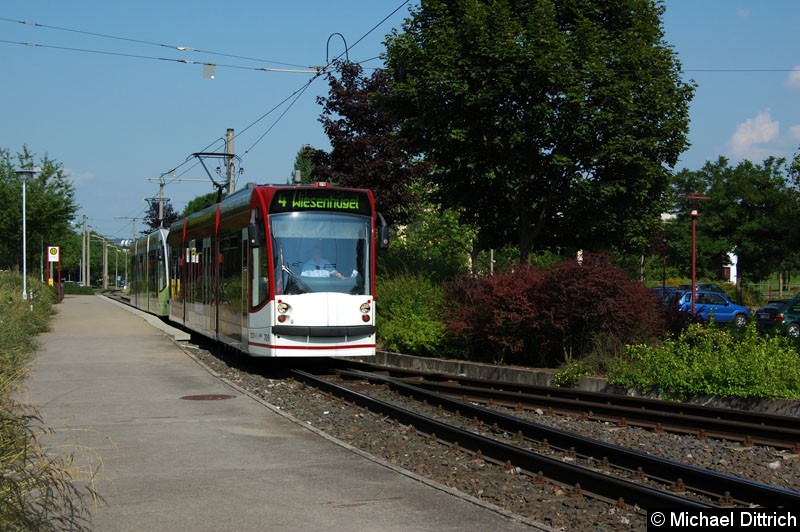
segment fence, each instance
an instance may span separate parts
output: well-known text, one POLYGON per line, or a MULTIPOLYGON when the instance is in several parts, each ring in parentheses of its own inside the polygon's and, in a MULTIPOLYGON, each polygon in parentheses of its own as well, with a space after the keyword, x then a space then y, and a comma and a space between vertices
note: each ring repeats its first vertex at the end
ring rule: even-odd
POLYGON ((771 283, 763 282, 761 283, 754 283, 751 285, 753 290, 759 292, 766 300, 781 299, 789 299, 797 295, 800 290, 800 284, 793 284, 785 285, 781 291, 778 283, 771 283))

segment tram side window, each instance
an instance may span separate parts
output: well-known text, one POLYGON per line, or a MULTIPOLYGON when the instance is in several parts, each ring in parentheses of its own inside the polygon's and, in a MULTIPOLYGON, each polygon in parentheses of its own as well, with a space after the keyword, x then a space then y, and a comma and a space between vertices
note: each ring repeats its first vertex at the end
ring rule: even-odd
POLYGON ((212 256, 211 237, 203 239, 203 262, 202 267, 202 301, 204 304, 208 304, 212 302, 213 290, 214 288, 213 283, 215 282, 214 273, 214 264, 212 260, 212 256))
POLYGON ((162 256, 164 255, 163 248, 159 247, 159 251, 157 253, 157 259, 156 266, 157 264, 158 292, 160 293, 166 288, 167 284, 167 276, 168 266, 165 262, 166 258, 162 256))
POLYGON ((179 245, 172 245, 170 248, 170 260, 171 284, 170 291, 172 299, 183 299, 181 291, 181 249, 179 245))
POLYGON ((220 239, 220 249, 221 253, 220 260, 221 281, 220 292, 221 302, 232 305, 238 309, 242 303, 242 259, 240 250, 241 244, 241 235, 239 231, 223 234, 220 239))
POLYGON ((201 256, 202 250, 198 250, 195 241, 191 241, 188 252, 189 256, 189 272, 187 281, 187 288, 189 291, 187 295, 189 302, 193 303, 202 301, 201 284, 201 256))
POLYGON ((266 232, 263 220, 257 215, 260 247, 251 249, 252 254, 251 269, 252 282, 251 297, 251 307, 255 308, 260 306, 267 301, 269 294, 269 271, 268 254, 269 250, 267 246, 266 232))
POLYGON ((159 284, 158 279, 159 263, 157 257, 157 252, 154 250, 149 252, 148 258, 149 262, 148 267, 148 290, 153 296, 157 292, 159 284))
POLYGON ((145 290, 144 286, 146 278, 146 268, 145 257, 142 253, 137 256, 136 290, 135 291, 137 294, 145 290))

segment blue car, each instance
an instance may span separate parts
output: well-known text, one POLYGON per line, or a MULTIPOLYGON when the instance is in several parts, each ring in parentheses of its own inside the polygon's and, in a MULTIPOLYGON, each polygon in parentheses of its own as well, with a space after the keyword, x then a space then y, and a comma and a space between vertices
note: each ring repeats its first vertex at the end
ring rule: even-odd
MULTIPOLYGON (((716 323, 731 323, 738 327, 745 326, 750 317, 750 312, 748 308, 740 305, 735 304, 726 297, 718 292, 706 291, 698 291, 695 306, 696 315, 700 317, 707 322, 712 320, 716 323)), ((676 303, 681 311, 688 312, 692 311, 691 291, 682 292, 676 303)))

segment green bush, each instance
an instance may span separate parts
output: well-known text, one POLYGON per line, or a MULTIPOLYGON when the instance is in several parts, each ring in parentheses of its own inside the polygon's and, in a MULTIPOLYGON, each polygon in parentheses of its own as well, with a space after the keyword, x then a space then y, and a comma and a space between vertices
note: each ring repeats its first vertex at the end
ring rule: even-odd
POLYGON ((62 284, 62 293, 65 295, 94 295, 94 289, 90 287, 86 286, 82 286, 72 283, 67 284, 62 284))
POLYGON ((377 324, 378 339, 386 350, 424 356, 445 356, 448 352, 445 326, 441 318, 440 302, 442 290, 441 285, 419 275, 397 275, 390 277, 382 277, 378 279, 377 324))
POLYGON ((760 335, 752 323, 742 331, 733 331, 712 326, 691 325, 679 338, 669 340, 661 345, 629 345, 626 356, 617 358, 611 363, 608 377, 609 383, 646 392, 659 392, 681 397, 701 395, 800 399, 800 355, 795 342, 785 337, 760 335))

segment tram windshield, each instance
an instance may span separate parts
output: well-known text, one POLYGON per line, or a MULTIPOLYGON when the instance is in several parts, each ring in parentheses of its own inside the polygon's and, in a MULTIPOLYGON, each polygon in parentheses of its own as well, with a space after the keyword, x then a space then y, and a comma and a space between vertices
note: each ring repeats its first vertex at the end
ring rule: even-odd
POLYGON ((358 295, 370 295, 370 240, 371 220, 368 216, 329 212, 306 212, 270 214, 271 241, 277 293, 294 294, 321 292, 337 292, 358 295))

